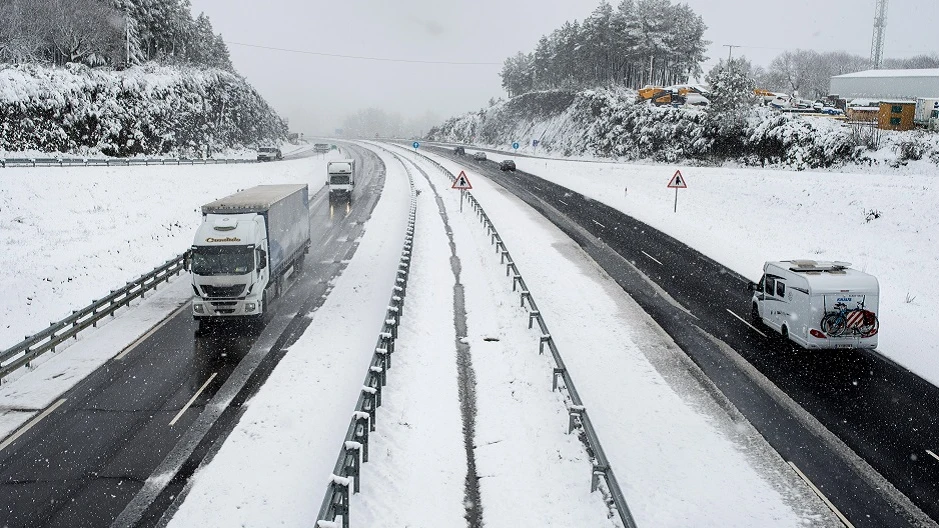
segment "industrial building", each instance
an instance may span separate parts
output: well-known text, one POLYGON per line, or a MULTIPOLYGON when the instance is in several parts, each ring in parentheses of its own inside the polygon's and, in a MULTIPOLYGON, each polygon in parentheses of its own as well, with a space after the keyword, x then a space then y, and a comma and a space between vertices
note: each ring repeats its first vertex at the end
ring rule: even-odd
POLYGON ((939 68, 935 69, 877 70, 871 70, 835 76, 831 77, 830 93, 847 100, 858 98, 876 100, 901 100, 914 101, 918 98, 930 98, 939 97, 939 68))

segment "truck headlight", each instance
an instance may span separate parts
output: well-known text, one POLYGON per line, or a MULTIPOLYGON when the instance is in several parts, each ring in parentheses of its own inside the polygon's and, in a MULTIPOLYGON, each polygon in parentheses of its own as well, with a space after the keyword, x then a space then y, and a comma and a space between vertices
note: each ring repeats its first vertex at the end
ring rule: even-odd
POLYGON ((256 310, 257 306, 255 302, 246 302, 244 308, 245 312, 252 312, 256 310))
POLYGON ((200 314, 205 313, 205 310, 203 304, 199 303, 194 303, 193 305, 193 309, 194 313, 198 313, 200 314))

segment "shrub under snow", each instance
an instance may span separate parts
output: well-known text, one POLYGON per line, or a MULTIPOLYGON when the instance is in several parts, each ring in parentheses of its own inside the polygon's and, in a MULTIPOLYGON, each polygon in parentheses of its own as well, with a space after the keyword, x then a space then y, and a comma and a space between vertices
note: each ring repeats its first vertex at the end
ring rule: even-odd
POLYGON ((247 145, 282 138, 286 135, 286 124, 244 79, 225 70, 161 66, 149 64, 122 71, 99 70, 73 64, 61 69, 27 64, 15 66, 0 65, 0 151, 38 151, 123 156, 165 154, 191 154, 247 145))
POLYGON ((787 166, 798 170, 836 166, 848 163, 884 163, 895 165, 918 159, 939 163, 939 142, 934 135, 908 133, 888 134, 886 140, 894 158, 885 160, 883 151, 870 154, 848 127, 835 120, 780 113, 768 108, 755 107, 743 109, 740 119, 726 120, 706 109, 661 107, 635 102, 635 92, 622 89, 594 89, 577 92, 565 91, 539 92, 516 97, 488 109, 451 119, 427 133, 430 140, 506 145, 519 141, 526 144, 532 139, 539 139, 543 149, 566 155, 586 154, 637 160, 714 163, 730 161, 748 164, 787 166), (546 110, 540 110, 537 103, 550 102, 546 110), (568 100, 566 109, 558 106, 568 100))

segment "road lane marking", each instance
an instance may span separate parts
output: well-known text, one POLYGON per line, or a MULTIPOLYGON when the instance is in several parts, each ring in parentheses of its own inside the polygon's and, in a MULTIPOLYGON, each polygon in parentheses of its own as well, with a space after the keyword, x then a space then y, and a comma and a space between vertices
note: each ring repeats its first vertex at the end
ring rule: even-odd
POLYGON ((938 460, 939 460, 939 455, 938 455, 932 451, 927 449, 926 452, 933 457, 938 460))
POLYGON ((569 204, 568 203, 563 201, 563 200, 558 199, 559 202, 567 206, 569 206, 569 204))
POLYGON ((642 253, 646 256, 659 264, 664 266, 664 264, 649 254, 644 251, 641 250, 642 253))
POLYGON ((728 309, 726 309, 729 313, 735 317, 749 327, 761 335, 765 338, 769 337, 768 336, 741 317, 732 311, 728 309))
POLYGON ((600 223, 595 220, 592 220, 593 222, 602 228, 606 228, 607 227, 600 223))
POLYGON ((0 451, 6 448, 22 435, 44 418, 54 411, 67 400, 64 398, 57 401, 40 414, 34 418, 1 443, 0 444, 0 451))
POLYGON ((815 486, 793 462, 787 460, 787 462, 795 471, 811 488, 836 515, 847 528, 855 528, 853 524, 841 513, 819 489, 815 486))
POLYGON ((178 413, 168 425, 171 426, 175 424, 194 402, 198 396, 202 393, 207 386, 216 376, 218 372, 214 372, 208 379, 191 398, 186 404, 178 413))
POLYGON ((136 340, 130 345, 112 359, 117 360, 122 359, 139 345, 153 335, 157 331, 164 326, 187 307, 191 304, 189 300, 181 305, 162 321, 136 340))

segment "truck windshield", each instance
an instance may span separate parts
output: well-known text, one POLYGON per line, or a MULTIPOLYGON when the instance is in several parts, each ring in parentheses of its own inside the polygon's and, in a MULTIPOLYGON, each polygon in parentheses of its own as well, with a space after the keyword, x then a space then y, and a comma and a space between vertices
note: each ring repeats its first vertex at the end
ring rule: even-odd
POLYGON ((252 248, 245 246, 216 246, 214 247, 195 247, 192 252, 192 273, 199 275, 237 275, 249 273, 254 270, 254 252, 252 248))

